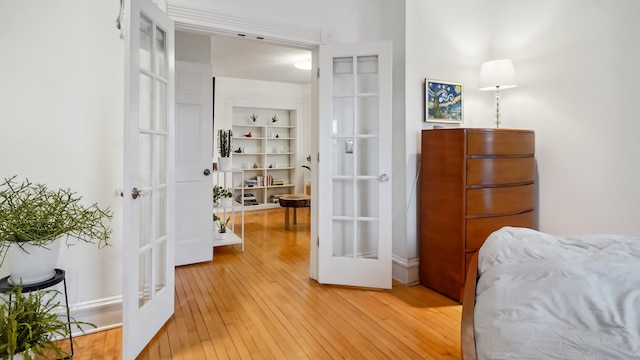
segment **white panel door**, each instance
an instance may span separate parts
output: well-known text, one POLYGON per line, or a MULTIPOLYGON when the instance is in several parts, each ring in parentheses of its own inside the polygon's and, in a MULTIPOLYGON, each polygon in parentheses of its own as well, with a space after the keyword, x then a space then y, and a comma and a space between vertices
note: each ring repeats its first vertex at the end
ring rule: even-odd
POLYGON ((123 314, 122 359, 134 359, 174 312, 174 240, 175 236, 174 123, 174 29, 172 21, 155 5, 148 0, 131 0, 125 15, 125 113, 124 140, 124 213, 123 252, 123 314))
POLYGON ((318 281, 322 283, 381 288, 392 288, 391 184, 391 70, 392 63, 390 42, 376 42, 320 46, 319 55, 319 122, 318 203, 318 281))
POLYGON ((175 259, 176 266, 213 260, 213 237, 214 233, 212 215, 213 210, 211 169, 212 163, 213 126, 212 113, 212 84, 211 65, 181 61, 176 61, 176 191, 177 213, 175 259))

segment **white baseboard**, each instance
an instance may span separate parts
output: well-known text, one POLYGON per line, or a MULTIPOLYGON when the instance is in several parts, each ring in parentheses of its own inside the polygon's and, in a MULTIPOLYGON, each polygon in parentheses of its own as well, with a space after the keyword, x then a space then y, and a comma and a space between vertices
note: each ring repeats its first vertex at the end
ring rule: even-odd
MULTIPOLYGON (((96 328, 83 327, 85 334, 92 333, 109 329, 116 327, 121 326, 122 322, 122 296, 116 296, 112 297, 100 299, 69 305, 71 317, 78 321, 88 322, 96 325, 96 328)), ((74 331, 73 336, 79 336, 83 333, 74 331)))
POLYGON ((410 259, 406 259, 394 254, 392 256, 392 277, 397 281, 403 284, 408 286, 415 285, 419 283, 419 258, 410 259))

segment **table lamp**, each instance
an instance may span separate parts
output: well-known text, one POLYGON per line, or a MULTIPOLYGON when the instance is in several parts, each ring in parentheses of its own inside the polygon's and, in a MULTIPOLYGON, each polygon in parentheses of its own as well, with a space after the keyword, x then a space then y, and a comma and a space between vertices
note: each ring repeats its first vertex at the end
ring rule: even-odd
POLYGON ((480 86, 479 90, 495 90, 496 112, 495 118, 496 120, 496 128, 500 128, 500 115, 499 108, 500 90, 512 88, 516 87, 515 74, 512 61, 508 59, 500 59, 485 62, 481 65, 480 76, 480 86))

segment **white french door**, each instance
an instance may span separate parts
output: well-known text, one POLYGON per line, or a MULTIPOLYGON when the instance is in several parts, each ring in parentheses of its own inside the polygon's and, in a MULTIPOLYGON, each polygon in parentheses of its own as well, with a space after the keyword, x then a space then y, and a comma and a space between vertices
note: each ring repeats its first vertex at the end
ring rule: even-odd
POLYGON ((315 198, 318 202, 318 281, 322 283, 381 288, 391 288, 392 283, 391 190, 391 83, 392 59, 390 41, 320 46, 319 54, 320 77, 318 81, 319 107, 318 127, 319 131, 318 194, 315 198))
POLYGON ((175 260, 176 266, 208 261, 213 259, 213 237, 214 233, 212 217, 213 210, 212 169, 213 146, 212 95, 212 71, 210 65, 176 60, 176 153, 176 225, 175 260))
POLYGON ((131 0, 125 13, 125 113, 124 140, 124 205, 123 264, 123 316, 122 353, 123 359, 134 359, 174 312, 174 244, 175 224, 174 135, 174 26, 168 16, 149 0, 131 0))

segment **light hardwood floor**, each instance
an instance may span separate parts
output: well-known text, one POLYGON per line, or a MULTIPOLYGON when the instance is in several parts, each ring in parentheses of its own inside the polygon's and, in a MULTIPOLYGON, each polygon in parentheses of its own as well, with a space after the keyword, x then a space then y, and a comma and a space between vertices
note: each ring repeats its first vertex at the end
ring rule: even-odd
MULTIPOLYGON (((309 278, 309 245, 310 229, 307 209, 298 209, 298 225, 292 225, 291 230, 284 230, 282 209, 246 212, 246 245, 243 253, 238 245, 215 248, 213 262, 176 267, 175 313, 142 353, 138 359, 420 359, 460 359, 460 305, 422 286, 407 286, 394 282, 393 289, 386 291, 322 285, 309 278)), ((78 337, 73 360, 88 359, 121 359, 121 328, 78 337)))

